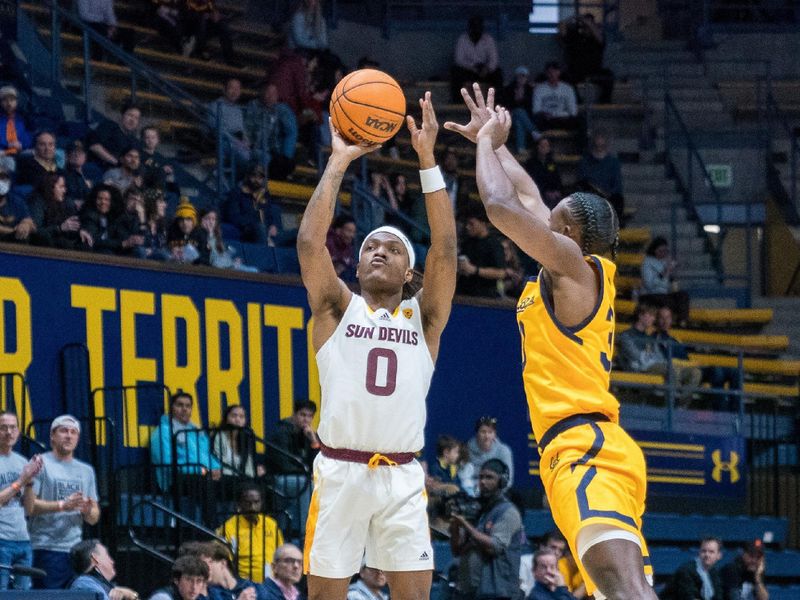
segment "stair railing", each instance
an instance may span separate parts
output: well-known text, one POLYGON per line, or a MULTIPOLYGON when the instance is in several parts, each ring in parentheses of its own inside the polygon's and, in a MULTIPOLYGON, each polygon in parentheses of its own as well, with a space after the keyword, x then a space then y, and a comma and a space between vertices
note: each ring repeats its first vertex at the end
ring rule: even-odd
POLYGON ((123 64, 129 69, 130 99, 135 102, 142 82, 146 82, 149 87, 168 97, 173 107, 183 112, 200 125, 208 127, 216 141, 218 151, 217 176, 216 186, 218 197, 228 188, 225 178, 226 172, 236 174, 235 154, 232 150, 233 140, 221 129, 219 110, 214 111, 179 86, 161 77, 155 70, 121 48, 91 28, 76 15, 58 5, 57 0, 51 0, 49 7, 51 11, 51 80, 54 85, 60 84, 63 55, 61 48, 62 22, 78 30, 82 38, 84 115, 87 126, 92 120, 92 99, 91 90, 92 82, 91 49, 92 43, 123 64), (226 157, 231 162, 229 166, 224 165, 226 157))
MULTIPOLYGON (((752 232, 753 226, 752 203, 748 201, 745 205, 746 275, 736 276, 725 273, 722 258, 722 244, 728 231, 725 225, 724 211, 725 205, 719 190, 712 178, 694 140, 669 91, 665 89, 664 100, 664 134, 666 161, 675 174, 683 195, 684 205, 700 226, 699 231, 704 237, 711 253, 719 284, 736 281, 745 282, 744 294, 746 306, 750 307, 750 294, 753 266, 752 232), (716 217, 713 223, 704 223, 698 210, 700 206, 710 204, 715 208, 716 217), (717 243, 713 240, 704 225, 715 224, 720 228, 717 243), (699 202, 695 196, 699 189, 705 189, 711 197, 711 202, 699 202), (685 152, 685 166, 682 174, 680 167, 679 152, 685 152)), ((674 209, 672 215, 672 250, 677 252, 677 215, 674 209)))

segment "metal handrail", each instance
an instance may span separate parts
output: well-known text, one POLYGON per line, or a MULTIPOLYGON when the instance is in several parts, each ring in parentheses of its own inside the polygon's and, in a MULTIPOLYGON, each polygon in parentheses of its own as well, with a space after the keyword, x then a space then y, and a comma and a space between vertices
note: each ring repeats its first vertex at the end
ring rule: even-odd
POLYGON ((233 554, 233 549, 231 545, 225 538, 220 536, 214 531, 193 520, 157 501, 150 499, 145 499, 138 502, 132 506, 128 516, 128 534, 130 539, 134 546, 167 563, 174 563, 174 558, 170 557, 137 537, 135 531, 135 527, 132 521, 136 510, 143 505, 149 505, 156 510, 166 514, 172 519, 176 520, 224 545, 233 554))
MULTIPOLYGON (((689 130, 674 102, 669 92, 665 89, 664 98, 664 124, 665 147, 667 154, 667 160, 670 160, 669 151, 671 149, 669 120, 671 115, 675 121, 682 136, 687 154, 687 163, 689 184, 684 186, 684 197, 687 207, 697 213, 697 204, 694 199, 691 187, 694 175, 693 165, 696 160, 701 170, 703 180, 713 196, 713 203, 717 210, 717 222, 722 223, 722 213, 723 201, 718 189, 711 178, 706 167, 705 162, 700 154, 689 130)), ((704 230, 703 234, 711 250, 717 275, 720 282, 724 281, 726 277, 721 259, 721 248, 712 244, 708 235, 704 230)), ((675 249, 677 245, 677 232, 673 215, 672 240, 672 248, 675 249)), ((751 279, 750 272, 751 268, 750 261, 749 235, 748 240, 748 249, 747 282, 751 279)), ((749 226, 750 203, 747 206, 748 222, 749 226)))
POLYGON ((131 82, 131 99, 135 101, 137 84, 137 78, 147 81, 150 86, 167 96, 174 104, 187 112, 205 126, 209 126, 214 135, 218 149, 217 164, 217 189, 218 201, 225 190, 224 171, 224 158, 229 158, 231 162, 230 171, 236 177, 235 153, 232 148, 233 138, 222 130, 219 106, 215 111, 179 86, 164 79, 151 67, 127 52, 88 26, 74 14, 58 5, 58 0, 50 0, 51 18, 51 77, 54 84, 60 81, 61 67, 60 35, 61 19, 80 30, 82 35, 83 57, 83 81, 85 120, 88 125, 92 120, 91 96, 89 92, 91 85, 90 41, 96 44, 130 68, 131 82))
POLYGON ((789 194, 794 211, 798 212, 797 202, 798 198, 797 193, 798 160, 800 159, 800 141, 797 134, 789 123, 788 119, 781 109, 773 94, 771 89, 767 92, 766 103, 766 108, 770 118, 774 116, 789 138, 791 143, 790 168, 790 187, 789 194))
POLYGON ((400 211, 393 208, 389 203, 382 199, 375 196, 361 180, 356 180, 353 189, 353 193, 364 199, 370 204, 377 205, 391 215, 399 218, 403 223, 427 236, 430 236, 430 229, 422 224, 416 221, 400 211))

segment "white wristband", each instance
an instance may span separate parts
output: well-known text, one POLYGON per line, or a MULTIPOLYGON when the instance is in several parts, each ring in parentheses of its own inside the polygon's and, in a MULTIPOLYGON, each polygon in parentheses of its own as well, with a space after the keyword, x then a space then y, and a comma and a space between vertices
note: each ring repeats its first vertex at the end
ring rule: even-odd
POLYGON ((431 168, 419 171, 422 191, 424 193, 431 193, 445 188, 446 186, 444 179, 438 166, 435 166, 431 168))

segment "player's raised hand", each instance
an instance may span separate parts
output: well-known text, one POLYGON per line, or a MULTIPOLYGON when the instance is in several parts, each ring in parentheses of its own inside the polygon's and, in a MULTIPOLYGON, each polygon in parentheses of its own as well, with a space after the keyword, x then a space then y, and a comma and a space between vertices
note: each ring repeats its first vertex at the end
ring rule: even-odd
POLYGON ((368 153, 375 151, 382 146, 378 144, 360 145, 348 143, 333 125, 329 117, 329 126, 332 140, 331 147, 331 159, 340 159, 344 160, 348 163, 353 161, 368 153))
POLYGON ((419 128, 414 119, 409 114, 406 118, 407 126, 411 135, 412 146, 422 161, 424 159, 433 159, 436 140, 438 133, 439 125, 435 113, 431 98, 431 94, 428 90, 422 99, 419 100, 422 113, 422 124, 419 128))
POLYGON ((477 135, 482 126, 488 121, 494 109, 495 93, 494 88, 489 88, 485 100, 481 91, 479 84, 475 83, 473 85, 474 101, 465 87, 460 90, 465 103, 470 112, 470 121, 463 125, 450 121, 444 123, 445 129, 459 133, 474 143, 477 141, 477 135))
POLYGON ((510 114, 507 109, 498 106, 496 110, 492 111, 489 120, 479 129, 476 139, 489 138, 493 149, 496 150, 506 142, 510 131, 512 122, 510 114))

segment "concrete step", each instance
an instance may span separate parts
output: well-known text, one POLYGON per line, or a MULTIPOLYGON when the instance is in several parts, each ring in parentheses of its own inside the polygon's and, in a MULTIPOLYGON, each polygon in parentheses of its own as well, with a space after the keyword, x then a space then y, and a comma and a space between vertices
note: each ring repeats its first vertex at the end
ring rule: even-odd
POLYGON ((661 164, 623 164, 622 169, 622 173, 623 181, 627 184, 636 179, 656 179, 665 177, 665 166, 661 164))
POLYGON ((630 203, 633 206, 649 207, 654 206, 669 206, 673 204, 680 204, 683 200, 682 195, 673 189, 668 192, 636 192, 630 186, 626 186, 625 193, 626 202, 630 203))
MULTIPOLYGON (((684 102, 708 102, 721 104, 721 100, 717 90, 710 85, 702 87, 670 88, 669 93, 675 103, 684 102)), ((647 92, 647 97, 648 101, 663 101, 664 95, 663 90, 650 88, 647 92)))
POLYGON ((695 62, 676 63, 666 62, 661 62, 657 63, 637 62, 628 63, 621 65, 621 76, 655 76, 662 77, 666 74, 670 79, 674 74, 675 78, 701 77, 705 78, 705 70, 703 65, 695 62))
POLYGON ((663 178, 640 179, 633 179, 630 181, 624 180, 626 194, 636 195, 645 194, 653 195, 654 194, 665 193, 670 194, 676 192, 675 182, 663 178))

